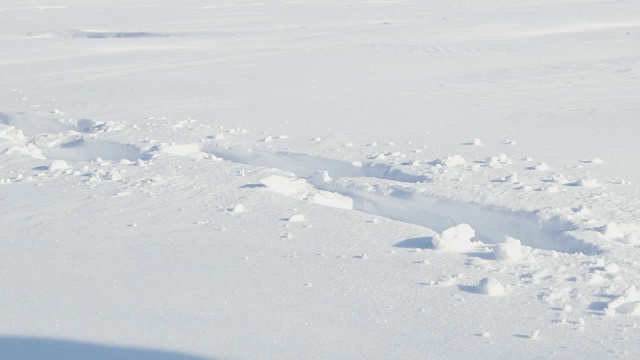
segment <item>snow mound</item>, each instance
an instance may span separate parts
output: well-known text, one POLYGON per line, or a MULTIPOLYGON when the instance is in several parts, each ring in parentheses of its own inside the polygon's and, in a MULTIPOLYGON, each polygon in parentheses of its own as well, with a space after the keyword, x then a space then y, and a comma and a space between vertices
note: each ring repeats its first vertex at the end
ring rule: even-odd
POLYGON ((470 241, 475 235, 475 230, 468 224, 464 223, 447 229, 434 235, 432 239, 432 243, 435 249, 442 250, 460 252, 468 251, 474 248, 474 243, 470 241))
POLYGON ((493 278, 483 278, 479 283, 476 288, 478 293, 487 295, 492 296, 501 296, 506 294, 506 290, 504 286, 497 280, 493 278))

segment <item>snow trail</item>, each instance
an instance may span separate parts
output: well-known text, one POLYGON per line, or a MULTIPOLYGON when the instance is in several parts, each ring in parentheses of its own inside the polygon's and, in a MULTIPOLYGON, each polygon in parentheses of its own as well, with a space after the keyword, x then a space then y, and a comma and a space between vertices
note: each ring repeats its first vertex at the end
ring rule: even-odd
POLYGON ((469 224, 477 231, 478 239, 486 243, 496 244, 508 237, 519 239, 523 244, 534 248, 569 253, 597 254, 601 252, 601 248, 572 237, 568 232, 577 229, 571 222, 554 217, 543 216, 538 212, 518 211, 424 195, 418 189, 392 184, 372 187, 362 182, 368 178, 374 178, 387 181, 414 183, 427 178, 408 174, 384 164, 364 164, 361 168, 347 162, 302 154, 281 152, 269 153, 251 152, 205 147, 204 151, 231 162, 275 168, 293 173, 306 179, 308 187, 299 185, 304 179, 291 180, 283 178, 274 191, 287 195, 316 190, 324 194, 335 193, 352 200, 350 208, 366 213, 425 227, 439 232, 461 223, 469 224), (336 176, 338 180, 332 180, 329 175, 336 176), (292 191, 283 191, 288 185, 292 191))
POLYGON ((270 167, 291 172, 299 176, 307 177, 320 170, 329 172, 334 177, 366 177, 410 183, 430 182, 429 176, 409 174, 384 164, 368 162, 355 164, 350 162, 290 152, 253 152, 237 149, 226 149, 218 147, 205 147, 201 150, 226 160, 233 162, 256 166, 270 167))

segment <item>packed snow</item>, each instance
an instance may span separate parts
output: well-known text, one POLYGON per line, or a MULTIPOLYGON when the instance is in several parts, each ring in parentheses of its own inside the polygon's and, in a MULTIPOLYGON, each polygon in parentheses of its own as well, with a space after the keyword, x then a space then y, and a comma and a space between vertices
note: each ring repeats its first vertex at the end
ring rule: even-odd
POLYGON ((491 359, 495 358, 632 359, 640 357, 640 261, 640 153, 638 145, 640 101, 640 27, 637 1, 503 1, 474 3, 409 1, 313 0, 281 2, 187 0, 5 1, 0 4, 0 220, 2 236, 0 243, 0 359, 491 359))

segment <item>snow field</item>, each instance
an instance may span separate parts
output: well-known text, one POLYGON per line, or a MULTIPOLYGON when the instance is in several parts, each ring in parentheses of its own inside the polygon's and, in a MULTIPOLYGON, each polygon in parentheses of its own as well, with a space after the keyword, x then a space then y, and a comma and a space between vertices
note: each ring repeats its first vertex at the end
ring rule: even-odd
POLYGON ((0 288, 0 356, 16 338, 80 340, 117 349, 147 347, 180 359, 176 351, 216 358, 448 359, 453 358, 637 358, 640 213, 637 139, 637 23, 632 2, 493 2, 471 7, 461 3, 341 1, 268 2, 140 1, 29 3, 10 0, 0 10, 0 79, 0 190, 2 226, 0 288))

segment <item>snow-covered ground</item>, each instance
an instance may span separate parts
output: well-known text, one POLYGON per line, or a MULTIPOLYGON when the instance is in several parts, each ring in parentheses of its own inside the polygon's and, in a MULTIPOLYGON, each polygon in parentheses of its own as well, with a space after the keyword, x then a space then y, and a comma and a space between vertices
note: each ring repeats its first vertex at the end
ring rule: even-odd
POLYGON ((640 179, 640 2, 579 0, 534 1, 302 0, 298 1, 178 0, 3 0, 0 5, 0 357, 10 359, 128 358, 135 359, 345 359, 638 358, 640 351, 640 179))

